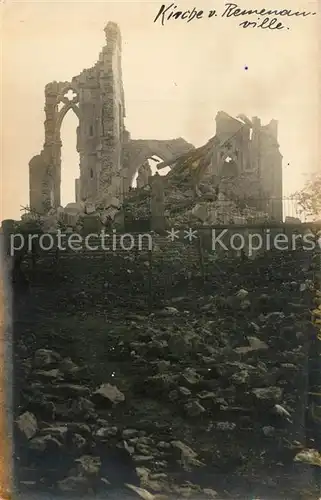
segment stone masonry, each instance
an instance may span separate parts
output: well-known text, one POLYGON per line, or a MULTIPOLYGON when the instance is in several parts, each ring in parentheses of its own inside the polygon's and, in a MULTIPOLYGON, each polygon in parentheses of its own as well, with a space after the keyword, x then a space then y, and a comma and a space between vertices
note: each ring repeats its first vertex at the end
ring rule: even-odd
POLYGON ((282 157, 277 139, 277 120, 272 120, 268 125, 262 126, 259 118, 255 117, 250 120, 244 115, 239 115, 237 119, 220 110, 216 116, 216 134, 203 146, 178 157, 158 164, 159 171, 166 166, 172 168, 170 177, 176 177, 180 179, 193 176, 208 186, 219 188, 220 192, 227 194, 227 199, 252 200, 251 205, 264 212, 270 217, 280 221, 283 219, 282 215, 282 157))
POLYGON ((255 117, 250 120, 245 115, 239 115, 237 120, 222 112, 218 112, 216 119, 216 134, 223 145, 212 162, 212 173, 216 173, 220 178, 235 178, 240 197, 251 197, 256 201, 255 205, 261 210, 278 220, 282 220, 282 157, 277 139, 277 120, 272 120, 268 125, 262 126, 259 118, 255 117))
POLYGON ((121 61, 121 36, 119 28, 115 23, 109 22, 105 28, 106 44, 103 48, 98 61, 92 68, 83 70, 79 75, 72 78, 71 82, 51 82, 45 88, 45 142, 40 154, 32 158, 29 164, 30 182, 30 208, 45 215, 51 208, 57 209, 60 205, 61 165, 61 125, 66 113, 72 110, 80 120, 77 130, 77 148, 80 158, 80 176, 75 182, 75 197, 77 202, 85 201, 103 204, 111 197, 116 197, 121 200, 127 191, 138 168, 151 155, 159 153, 164 160, 168 160, 172 155, 182 153, 194 146, 181 139, 170 141, 131 141, 124 124, 125 108, 121 61))
MULTIPOLYGON (((135 175, 148 159, 158 155, 163 161, 162 166, 175 164, 174 159, 195 150, 194 146, 181 138, 169 140, 131 140, 130 134, 125 127, 125 105, 121 58, 122 43, 119 27, 110 21, 105 28, 106 43, 101 52, 98 60, 92 68, 84 70, 69 82, 51 82, 45 88, 45 139, 42 151, 29 162, 30 192, 30 207, 32 211, 45 215, 61 206, 60 192, 61 184, 61 127, 64 117, 70 110, 75 113, 79 120, 77 131, 77 149, 80 159, 79 179, 75 179, 75 201, 79 206, 84 203, 102 209, 110 207, 110 200, 117 200, 121 203, 131 187, 135 175)), ((265 200, 260 208, 280 220, 282 216, 282 158, 277 141, 277 123, 274 119, 267 126, 261 126, 259 118, 248 119, 242 114, 236 120, 221 110, 216 117, 216 134, 220 143, 220 148, 213 148, 212 159, 205 175, 214 184, 235 183, 242 194, 250 195, 258 200, 265 200)), ((139 177, 139 184, 146 182, 139 177)))

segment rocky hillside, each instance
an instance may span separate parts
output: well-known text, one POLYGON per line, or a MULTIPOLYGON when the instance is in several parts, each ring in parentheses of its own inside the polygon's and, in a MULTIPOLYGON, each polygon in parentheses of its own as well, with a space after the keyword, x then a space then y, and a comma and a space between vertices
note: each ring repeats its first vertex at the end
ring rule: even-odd
POLYGON ((25 269, 29 287, 15 286, 14 306, 16 467, 20 489, 24 491, 48 490, 68 495, 101 494, 106 499, 115 491, 121 491, 121 498, 140 498, 135 486, 146 490, 139 495, 147 500, 147 492, 159 498, 232 498, 297 499, 316 498, 313 467, 294 461, 295 456, 306 446, 312 447, 308 433, 308 362, 315 333, 310 311, 313 306, 313 265, 309 255, 292 252, 271 254, 249 262, 225 260, 208 268, 206 284, 197 276, 185 273, 184 264, 171 279, 171 287, 164 295, 164 275, 172 273, 171 262, 153 263, 152 285, 147 264, 112 255, 104 260, 74 256, 53 264, 47 255, 39 261, 35 272, 25 269), (147 292, 152 287, 152 301, 147 299, 147 292))

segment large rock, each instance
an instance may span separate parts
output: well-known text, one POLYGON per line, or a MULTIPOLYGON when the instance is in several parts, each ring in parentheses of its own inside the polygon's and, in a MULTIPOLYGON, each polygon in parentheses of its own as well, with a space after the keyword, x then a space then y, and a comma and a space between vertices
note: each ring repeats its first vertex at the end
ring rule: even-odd
POLYGON ((205 408, 197 401, 190 401, 185 405, 185 409, 188 416, 192 417, 196 417, 200 415, 205 412, 205 408))
POLYGON ((92 400, 97 406, 103 405, 115 405, 124 402, 125 398, 124 394, 115 386, 108 383, 103 384, 93 393, 92 400))
POLYGON ((258 401, 272 405, 281 401, 283 393, 283 390, 279 387, 262 387, 264 388, 259 388, 253 389, 253 392, 258 401))
POLYGON ((90 390, 88 387, 80 385, 74 384, 62 383, 58 383, 60 384, 56 384, 50 389, 53 394, 62 395, 65 397, 75 397, 73 398, 81 397, 85 397, 90 395, 90 390))
POLYGON ((65 425, 53 425, 51 426, 42 428, 39 434, 45 436, 49 435, 50 436, 55 438, 62 443, 63 443, 66 437, 68 431, 68 427, 65 425))
POLYGON ((197 453, 195 452, 188 446, 181 441, 172 441, 171 443, 174 455, 179 461, 185 470, 189 470, 191 466, 199 466, 204 465, 197 458, 197 453))
POLYGON ((31 439, 37 432, 38 428, 37 420, 35 416, 30 412, 26 412, 21 415, 18 418, 16 422, 19 429, 27 439, 31 439))
POLYGON ((50 435, 51 434, 47 434, 43 436, 39 436, 32 438, 29 442, 29 448, 34 451, 41 452, 56 450, 60 448, 62 448, 63 444, 56 438, 50 435))
POLYGON ((41 369, 48 368, 53 365, 55 365, 61 361, 61 357, 60 354, 53 350, 47 349, 39 349, 35 352, 34 357, 34 366, 41 369))

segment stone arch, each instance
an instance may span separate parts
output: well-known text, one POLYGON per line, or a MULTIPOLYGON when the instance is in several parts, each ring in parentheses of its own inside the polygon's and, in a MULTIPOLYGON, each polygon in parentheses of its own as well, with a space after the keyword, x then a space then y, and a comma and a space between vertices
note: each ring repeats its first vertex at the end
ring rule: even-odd
POLYGON ((183 154, 195 148, 192 144, 187 143, 183 138, 172 140, 159 140, 161 141, 153 140, 131 140, 125 147, 126 149, 125 154, 126 160, 124 166, 126 171, 127 187, 131 186, 134 176, 141 165, 146 161, 154 156, 158 157, 165 162, 170 160, 178 155, 183 154))
POLYGON ((71 108, 79 119, 80 115, 78 106, 79 100, 79 93, 76 85, 69 82, 58 82, 54 81, 46 85, 45 90, 45 113, 46 117, 45 124, 45 133, 44 154, 49 166, 48 179, 49 189, 53 207, 57 208, 60 204, 61 166, 61 147, 62 145, 60 135, 61 127, 64 117, 71 108), (59 111, 59 104, 63 104, 59 111), (71 92, 71 96, 68 95, 71 92))
MULTIPOLYGON (((66 170, 62 171, 63 164, 62 163, 62 148, 65 141, 63 142, 61 128, 62 130, 62 125, 67 114, 71 111, 77 118, 77 123, 75 127, 76 128, 75 132, 77 137, 76 141, 76 151, 78 151, 79 137, 79 128, 80 116, 79 107, 74 103, 70 102, 64 105, 60 110, 57 116, 55 127, 55 142, 60 151, 57 151, 56 162, 55 169, 59 177, 58 180, 59 184, 56 189, 59 190, 59 203, 65 205, 66 202, 71 202, 74 200, 69 198, 70 192, 67 197, 64 194, 64 189, 67 189, 67 185, 64 180, 62 187, 62 180, 63 176, 66 179, 68 175, 66 170), (65 200, 62 200, 62 197, 65 197, 65 200)), ((78 178, 80 174, 79 169, 78 172, 75 176, 75 179, 78 178)), ((71 179, 68 179, 68 187, 70 184, 71 179)), ((79 154, 78 157, 78 161, 77 165, 79 166, 79 154)), ((73 188, 76 181, 74 179, 73 188)))
POLYGON ((154 156, 158 157, 163 161, 170 159, 171 155, 169 156, 160 153, 155 151, 148 148, 145 149, 137 154, 134 161, 131 166, 130 171, 129 169, 128 181, 131 186, 133 181, 133 180, 138 170, 143 164, 144 163, 154 156))
POLYGON ((80 115, 78 106, 77 105, 73 103, 69 103, 64 105, 59 112, 57 117, 55 131, 55 135, 56 137, 60 136, 60 132, 62 123, 64 118, 68 112, 70 110, 74 110, 73 111, 79 120, 80 119, 80 115))
POLYGON ((147 158, 138 169, 134 175, 131 181, 131 187, 139 187, 139 184, 147 182, 150 176, 155 176, 156 172, 161 174, 159 175, 167 175, 169 168, 162 170, 158 172, 157 166, 164 163, 164 159, 160 158, 155 154, 147 158))

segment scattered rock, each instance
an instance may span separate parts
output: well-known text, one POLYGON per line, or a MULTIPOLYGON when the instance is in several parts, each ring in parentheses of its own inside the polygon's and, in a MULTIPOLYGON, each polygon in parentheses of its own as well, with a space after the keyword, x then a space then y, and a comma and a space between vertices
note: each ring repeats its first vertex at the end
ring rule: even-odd
POLYGON ((101 461, 99 457, 97 457, 89 455, 85 455, 75 460, 75 462, 79 463, 79 472, 81 475, 88 476, 95 476, 99 473, 101 465, 101 461))
POLYGON ((299 462, 300 462, 312 465, 319 467, 321 467, 321 455, 317 450, 313 449, 307 449, 301 451, 295 456, 294 461, 299 462))
POLYGON ((195 417, 200 415, 206 411, 204 407, 197 401, 191 401, 186 404, 184 408, 185 408, 187 415, 191 417, 195 417))
POLYGON ((289 412, 282 406, 278 404, 275 404, 273 408, 274 413, 282 417, 283 417, 291 422, 290 417, 291 419, 291 416, 289 412))
POLYGON ((108 438, 112 436, 116 436, 118 432, 118 430, 116 426, 112 426, 110 427, 103 427, 98 429, 95 435, 99 438, 108 438))
POLYGON ((167 307, 166 307, 161 311, 158 314, 158 315, 163 316, 174 316, 180 313, 179 312, 175 307, 171 307, 169 306, 167 307))
POLYGON ((35 352, 34 357, 34 366, 41 369, 47 368, 60 362, 61 360, 61 356, 55 351, 48 349, 39 349, 35 352))
POLYGON ((50 380, 54 381, 59 380, 63 380, 63 374, 59 371, 61 370, 54 368, 56 369, 46 370, 38 370, 33 372, 33 377, 42 380, 46 381, 50 380))
POLYGON ((191 395, 191 391, 188 388, 181 386, 178 388, 178 392, 183 396, 186 396, 187 397, 191 395))
POLYGON ((64 425, 59 426, 53 425, 49 426, 51 427, 46 427, 41 429, 40 432, 41 435, 48 435, 52 436, 56 438, 61 442, 63 442, 66 436, 68 431, 68 427, 64 425))
POLYGON ((225 431, 233 430, 236 428, 236 424, 233 422, 218 422, 216 423, 216 427, 218 430, 225 431))
POLYGON ((282 397, 283 391, 280 387, 265 387, 261 388, 252 389, 254 394, 258 400, 269 404, 274 404, 277 402, 281 401, 282 397))
MULTIPOLYGON (((126 487, 133 491, 137 494, 137 497, 142 499, 145 500, 157 500, 155 496, 146 490, 142 488, 130 484, 126 484, 126 487)), ((159 497, 157 498, 160 500, 161 500, 159 497)))
POLYGON ((81 435, 76 433, 77 434, 73 434, 71 440, 72 438, 72 443, 75 448, 80 451, 81 450, 82 450, 86 447, 87 443, 86 439, 82 436, 81 435))
MULTIPOLYGON (((248 478, 251 483, 263 481, 261 471, 289 465, 299 447, 289 447, 286 440, 293 431, 290 416, 298 411, 297 385, 306 357, 302 344, 314 336, 306 333, 311 318, 306 318, 303 299, 309 292, 309 287, 299 290, 302 279, 290 277, 283 284, 278 267, 271 264, 269 269, 257 267, 253 276, 246 271, 243 277, 233 263, 226 272, 223 264, 216 270, 220 276, 226 274, 225 291, 216 280, 208 296, 203 296, 199 289, 171 301, 157 297, 160 308, 169 303, 178 307, 167 306, 159 313, 149 314, 143 299, 134 297, 131 305, 126 294, 126 308, 141 312, 127 313, 109 308, 114 286, 112 276, 107 278, 108 286, 103 286, 104 304, 89 289, 74 298, 97 306, 97 317, 104 316, 104 336, 101 345, 106 351, 117 385, 103 384, 92 392, 96 360, 105 378, 111 368, 102 366, 100 353, 93 349, 94 358, 86 368, 50 349, 39 349, 33 357, 29 348, 24 349, 25 364, 22 368, 21 414, 17 420, 17 427, 28 441, 25 455, 21 453, 20 463, 28 463, 29 457, 35 457, 44 470, 47 456, 58 457, 64 471, 41 472, 41 481, 58 485, 59 490, 78 495, 88 493, 93 488, 113 489, 115 484, 123 486, 127 472, 155 499, 155 493, 166 492, 170 498, 218 498, 218 493, 184 481, 198 472, 192 469, 205 464, 209 468, 201 472, 212 474, 225 470, 229 478, 248 478), (291 303, 284 295, 291 289, 291 303)), ((184 268, 184 280, 193 281, 193 272, 184 268)), ((132 262, 129 256, 126 271, 132 276, 132 262)), ((26 476, 31 483, 35 480, 30 467, 26 476)), ((272 488, 278 488, 278 479, 273 486, 268 477, 265 484, 272 488)), ((308 460, 316 465, 317 457, 310 452, 308 460)), ((172 277, 175 284, 177 276, 174 263, 172 277)), ((80 312, 87 322, 87 311, 80 312)), ((320 306, 317 302, 308 312, 320 306)), ((79 290, 85 287, 85 283, 80 283, 79 290)), ((222 494, 220 484, 215 485, 222 494)), ((148 272, 142 265, 142 273, 148 272)))
POLYGON ((271 426, 264 426, 262 429, 264 435, 268 437, 273 437, 275 434, 275 428, 271 426))
POLYGON ((50 390, 53 394, 57 394, 62 395, 67 398, 68 397, 73 397, 75 398, 83 396, 85 397, 90 395, 90 389, 87 387, 80 385, 64 383, 59 383, 61 384, 55 384, 52 388, 51 386, 50 390))
POLYGON ((115 405, 120 403, 125 400, 125 396, 117 387, 107 383, 108 384, 102 384, 93 394, 92 398, 93 402, 97 405, 115 405))
POLYGON ((30 412, 26 412, 21 415, 18 418, 16 422, 20 431, 22 432, 27 439, 31 439, 37 432, 38 428, 37 420, 35 416, 31 413, 30 412))
POLYGON ((204 490, 203 488, 203 493, 209 498, 217 498, 218 494, 215 490, 207 488, 205 488, 204 490))
POLYGON ((90 487, 90 482, 89 482, 87 477, 81 476, 70 476, 62 480, 58 481, 58 489, 62 492, 67 492, 76 494, 79 493, 86 493, 89 491, 90 487))
POLYGON ((39 436, 32 438, 29 442, 29 449, 36 451, 43 452, 47 450, 49 451, 54 450, 56 450, 63 447, 62 443, 56 438, 50 435, 45 435, 43 436, 39 436))
POLYGON ((188 369, 185 369, 181 376, 181 381, 183 385, 188 385, 191 387, 200 383, 201 377, 195 370, 191 368, 186 368, 188 369))
POLYGON ((244 289, 240 289, 236 294, 236 297, 241 300, 243 300, 247 298, 249 292, 248 291, 244 289))
POLYGON ((189 447, 182 442, 180 441, 172 441, 171 443, 172 447, 176 453, 176 457, 179 461, 185 470, 190 470, 191 465, 192 466, 198 466, 196 467, 203 465, 197 458, 197 453, 196 453, 189 447))
POLYGON ((126 439, 134 437, 138 435, 139 433, 139 431, 135 429, 124 429, 122 433, 124 439, 126 439))

